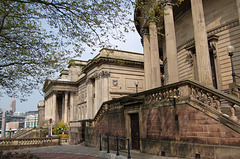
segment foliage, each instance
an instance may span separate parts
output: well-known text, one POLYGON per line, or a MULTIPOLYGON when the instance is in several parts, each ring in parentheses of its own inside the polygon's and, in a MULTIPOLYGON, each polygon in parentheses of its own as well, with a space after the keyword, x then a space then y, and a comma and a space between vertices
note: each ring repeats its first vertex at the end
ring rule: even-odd
POLYGON ((62 134, 66 129, 67 131, 67 127, 65 123, 61 122, 60 122, 56 125, 58 126, 55 126, 53 130, 53 134, 57 135, 58 134, 62 134))
POLYGON ((0 158, 3 159, 35 159, 40 158, 35 156, 35 155, 28 153, 20 153, 14 152, 16 153, 8 152, 6 153, 0 152, 0 158))
POLYGON ((158 32, 160 35, 164 35, 161 31, 163 28, 162 21, 163 23, 163 18, 162 18, 165 13, 163 7, 165 3, 172 2, 170 3, 174 6, 178 6, 185 0, 157 0, 159 1, 153 0, 138 0, 136 6, 135 24, 136 26, 139 25, 138 22, 142 22, 144 21, 148 23, 153 21, 157 23, 158 25, 158 32))
POLYGON ((61 134, 57 135, 60 136, 61 138, 65 138, 63 139, 69 138, 69 135, 67 134, 61 134))
POLYGON ((112 46, 110 42, 110 37, 119 40, 124 40, 123 32, 128 32, 134 28, 128 15, 131 15, 131 9, 134 4, 133 0, 45 0, 1 0, 0 3, 0 86, 1 91, 0 95, 4 93, 11 96, 19 97, 24 100, 27 94, 31 93, 32 89, 39 88, 39 83, 42 84, 45 78, 62 69, 64 62, 69 61, 67 59, 80 56, 83 51, 88 47, 95 51, 96 47, 104 47, 108 48, 112 46))

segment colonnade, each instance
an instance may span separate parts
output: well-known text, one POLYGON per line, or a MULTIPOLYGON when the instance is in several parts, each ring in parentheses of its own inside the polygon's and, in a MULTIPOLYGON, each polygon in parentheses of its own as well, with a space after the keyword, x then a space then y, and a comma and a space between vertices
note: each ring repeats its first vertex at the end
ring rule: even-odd
MULTIPOLYGON (((204 15, 203 4, 202 0, 191 0, 191 5, 192 17, 194 29, 194 33, 195 45, 197 61, 197 68, 198 80, 202 83, 211 86, 213 85, 212 80, 211 71, 211 67, 209 53, 207 35, 205 20, 204 15)), ((145 82, 147 90, 161 86, 161 78, 160 71, 158 37, 157 29, 158 25, 154 22, 150 21, 147 27, 141 30, 143 40, 144 50, 144 56, 145 82)), ((165 40, 165 53, 167 65, 165 80, 168 80, 165 83, 171 84, 179 81, 177 53, 177 48, 175 31, 173 9, 173 0, 168 0, 166 1, 160 1, 163 7, 164 11, 164 18, 165 40)), ((238 7, 240 5, 239 0, 237 0, 238 7)), ((239 12, 240 15, 240 9, 239 12)))
POLYGON ((52 118, 53 122, 58 123, 58 122, 62 122, 66 123, 70 121, 72 117, 70 119, 70 113, 74 113, 69 111, 73 111, 73 105, 74 92, 64 91, 66 92, 57 92, 53 91, 45 100, 45 120, 50 120, 48 119, 52 118), (59 103, 57 98, 60 98, 62 102, 60 103, 59 103), (59 109, 61 109, 61 114, 59 114, 59 109))

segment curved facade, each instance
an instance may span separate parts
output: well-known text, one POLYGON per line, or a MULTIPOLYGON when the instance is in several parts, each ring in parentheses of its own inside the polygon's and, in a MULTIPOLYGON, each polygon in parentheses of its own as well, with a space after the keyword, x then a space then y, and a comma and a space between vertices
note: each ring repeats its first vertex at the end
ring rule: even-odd
MULTIPOLYGON (((235 73, 240 75, 240 61, 239 63, 240 54, 239 47, 240 47, 239 4, 239 0, 186 0, 177 6, 177 2, 173 0, 162 0, 155 3, 154 6, 145 10, 155 10, 156 17, 152 18, 153 14, 149 13, 147 17, 143 9, 136 9, 135 14, 136 27, 141 35, 143 40, 145 64, 145 75, 148 77, 148 73, 155 72, 156 77, 146 78, 145 77, 146 89, 150 89, 155 87, 164 85, 187 79, 194 79, 206 85, 215 87, 220 90, 227 90, 232 80, 232 75, 230 58, 225 48, 229 45, 233 45, 236 49, 233 56, 233 62, 235 73), (162 78, 158 84, 154 84, 153 82, 162 78), (164 13, 157 11, 163 9, 164 13), (159 55, 160 60, 156 61, 159 55)), ((235 79, 239 82, 238 78, 235 79)))

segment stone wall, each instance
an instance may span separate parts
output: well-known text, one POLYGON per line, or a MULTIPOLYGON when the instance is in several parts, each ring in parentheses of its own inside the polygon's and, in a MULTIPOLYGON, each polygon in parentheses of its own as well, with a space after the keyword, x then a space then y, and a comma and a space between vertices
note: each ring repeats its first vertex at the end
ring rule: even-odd
MULTIPOLYGON (((125 137, 125 123, 124 114, 123 110, 115 110, 117 111, 105 112, 105 113, 101 119, 99 121, 95 127, 87 127, 86 134, 86 140, 85 144, 88 146, 100 147, 99 146, 99 142, 100 134, 103 136, 110 136, 117 137, 115 136, 121 137, 125 137)), ((114 145, 114 141, 111 141, 110 144, 111 145, 113 146, 114 145)), ((104 142, 103 145, 105 144, 104 142)))
POLYGON ((229 128, 223 125, 196 109, 187 104, 178 105, 175 109, 173 106, 161 107, 157 107, 153 109, 146 109, 142 111, 143 117, 145 119, 142 124, 143 128, 142 129, 141 136, 142 146, 141 151, 146 153, 155 154, 153 155, 171 156, 186 157, 193 158, 199 155, 204 158, 214 158, 214 155, 221 156, 220 154, 225 154, 227 148, 231 153, 228 152, 228 156, 232 154, 236 156, 236 152, 239 151, 239 147, 233 147, 236 146, 240 146, 240 135, 229 128), (223 145, 226 145, 230 147, 224 147, 223 145), (219 150, 224 150, 222 152, 219 150), (237 151, 233 151, 237 149, 237 151))
POLYGON ((70 129, 69 140, 69 144, 75 145, 80 143, 82 140, 82 132, 81 134, 82 130, 81 132, 82 128, 80 127, 71 127, 70 129))
POLYGON ((187 105, 177 105, 176 109, 172 106, 164 107, 160 107, 153 109, 149 109, 143 110, 143 118, 146 120, 143 120, 143 130, 145 130, 141 135, 143 139, 156 140, 166 140, 186 142, 202 144, 219 145, 223 145, 240 146, 240 135, 229 128, 224 126, 208 116, 194 108, 186 104, 187 105))
MULTIPOLYGON (((199 157, 208 159, 215 158, 225 158, 221 156, 235 156, 239 154, 240 138, 240 134, 225 126, 198 110, 188 104, 179 104, 175 107, 171 105, 159 106, 151 106, 151 108, 146 105, 143 106, 139 113, 141 113, 139 121, 140 123, 140 151, 145 153, 162 156, 174 156, 192 158, 197 158, 199 157)), ((122 109, 105 112, 95 127, 87 127, 85 144, 88 146, 99 147, 99 135, 106 136, 113 136, 126 137, 127 132, 130 131, 126 126, 126 119, 123 108, 122 109)), ((110 141, 110 147, 114 147, 116 145, 115 141, 110 141)), ((102 143, 103 147, 106 147, 106 139, 102 139, 102 143)), ((120 147, 126 147, 126 142, 121 142, 120 147)))

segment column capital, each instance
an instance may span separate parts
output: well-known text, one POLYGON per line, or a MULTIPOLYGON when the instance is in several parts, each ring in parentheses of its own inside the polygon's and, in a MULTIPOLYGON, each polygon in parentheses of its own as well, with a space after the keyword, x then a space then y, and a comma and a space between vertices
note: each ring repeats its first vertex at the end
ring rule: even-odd
POLYGON ((110 72, 106 71, 101 71, 100 74, 101 79, 102 78, 106 78, 110 77, 110 72))
POLYGON ((94 75, 95 80, 96 79, 99 79, 100 78, 100 74, 96 72, 94 75))
POLYGON ((145 35, 149 35, 149 28, 145 28, 147 27, 143 28, 140 30, 141 37, 142 36, 143 37, 145 35))
POLYGON ((159 1, 160 5, 164 6, 162 7, 171 6, 171 8, 174 4, 174 1, 172 0, 163 0, 159 1))

